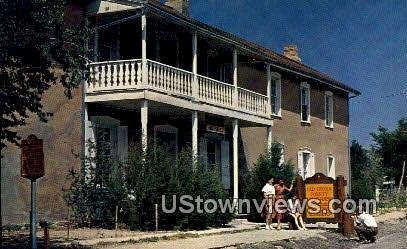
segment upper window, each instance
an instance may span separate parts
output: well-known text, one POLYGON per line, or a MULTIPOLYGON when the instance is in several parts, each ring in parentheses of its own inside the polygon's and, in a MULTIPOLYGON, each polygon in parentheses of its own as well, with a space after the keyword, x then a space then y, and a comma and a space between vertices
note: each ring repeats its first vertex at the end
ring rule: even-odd
POLYGON ((273 72, 272 74, 271 72, 270 85, 270 92, 271 112, 272 114, 277 116, 281 116, 281 78, 280 74, 273 72))
POLYGON ((326 93, 325 91, 325 125, 326 127, 333 128, 333 96, 332 92, 327 91, 326 93))
POLYGON ((301 121, 304 122, 310 122, 310 88, 309 84, 303 82, 300 87, 301 103, 301 121))

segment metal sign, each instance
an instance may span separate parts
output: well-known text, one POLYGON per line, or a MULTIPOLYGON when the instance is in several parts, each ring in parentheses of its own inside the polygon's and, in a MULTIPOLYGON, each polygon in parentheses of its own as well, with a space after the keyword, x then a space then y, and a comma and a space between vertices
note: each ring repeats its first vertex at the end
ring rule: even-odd
POLYGON ((221 126, 217 126, 208 124, 206 126, 206 131, 211 132, 222 134, 224 135, 225 133, 225 128, 221 126))
POLYGON ((44 176, 44 161, 43 144, 43 140, 38 138, 34 135, 29 135, 26 140, 22 140, 21 163, 21 176, 33 180, 44 176))

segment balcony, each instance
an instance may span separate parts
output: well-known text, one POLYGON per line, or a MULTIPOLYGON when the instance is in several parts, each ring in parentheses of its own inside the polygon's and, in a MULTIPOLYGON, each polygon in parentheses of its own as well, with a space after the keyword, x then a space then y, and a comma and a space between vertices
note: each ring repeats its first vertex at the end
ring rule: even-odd
POLYGON ((113 93, 146 90, 158 92, 178 98, 185 99, 199 103, 203 103, 218 107, 266 118, 270 118, 269 100, 268 96, 210 78, 151 60, 147 59, 145 63, 146 68, 143 68, 143 63, 142 59, 134 59, 130 60, 124 60, 97 62, 89 64, 90 78, 86 85, 86 95, 92 95, 113 93))

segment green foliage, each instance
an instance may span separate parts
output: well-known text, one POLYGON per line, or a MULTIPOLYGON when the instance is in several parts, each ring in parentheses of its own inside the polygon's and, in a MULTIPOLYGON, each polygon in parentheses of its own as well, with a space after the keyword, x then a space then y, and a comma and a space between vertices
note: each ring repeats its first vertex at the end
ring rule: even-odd
POLYGON ((36 114, 41 121, 46 121, 47 115, 43 110, 41 99, 44 92, 53 84, 60 83, 65 87, 66 96, 71 97, 72 90, 80 84, 82 78, 87 77, 84 72, 85 58, 89 51, 84 47, 89 33, 83 22, 72 25, 67 22, 66 13, 68 1, 62 0, 22 0, 18 1, 0 1, 0 34, 1 38, 0 45, 0 107, 2 111, 1 122, 2 126, 1 133, 1 150, 5 147, 5 141, 18 144, 20 139, 17 133, 13 128, 24 125, 30 113, 36 114))
POLYGON ((399 192, 395 192, 386 197, 381 197, 380 202, 380 207, 385 208, 407 208, 407 190, 402 190, 399 192))
MULTIPOLYGON (((272 177, 276 180, 283 179, 287 183, 291 182, 294 178, 295 175, 293 170, 293 166, 291 162, 280 164, 281 154, 281 149, 278 144, 273 144, 270 151, 264 155, 260 155, 256 162, 255 166, 248 175, 246 193, 245 192, 246 198, 251 200, 255 198, 259 204, 262 201, 263 197, 261 190, 268 180, 272 177)), ((252 212, 252 218, 258 218, 259 214, 252 212)))
MULTIPOLYGON (((403 162, 407 160, 407 118, 403 118, 399 120, 396 130, 390 131, 380 126, 377 132, 371 134, 373 138, 375 143, 372 148, 373 152, 381 158, 384 171, 383 173, 390 178, 395 180, 397 184, 400 182, 402 172, 403 162)), ((404 179, 403 184, 406 185, 407 183, 405 177, 404 179)))
POLYGON ((63 189, 63 196, 68 205, 72 210, 76 223, 80 226, 112 227, 114 223, 115 206, 121 206, 126 196, 125 186, 123 184, 123 165, 119 162, 114 161, 108 152, 110 144, 99 144, 98 148, 94 143, 88 142, 89 156, 85 158, 81 172, 70 170, 68 178, 71 182, 69 189, 63 189))
POLYGON ((361 145, 353 140, 350 148, 351 168, 351 195, 352 199, 356 200, 361 199, 375 199, 375 194, 376 186, 380 184, 382 179, 383 179, 382 170, 379 157, 365 149, 361 145))
MULTIPOLYGON (((71 171, 72 184, 69 190, 65 190, 65 199, 72 208, 78 225, 83 226, 88 224, 111 228, 114 220, 114 209, 117 204, 121 209, 119 221, 127 225, 130 229, 151 230, 155 228, 155 204, 158 204, 160 229, 204 229, 208 227, 217 227, 225 224, 231 219, 232 214, 223 214, 218 211, 214 213, 198 213, 196 207, 193 213, 181 213, 178 208, 174 213, 169 214, 162 212, 162 195, 166 196, 166 208, 172 207, 172 195, 177 196, 178 200, 183 195, 190 195, 195 199, 198 195, 203 199, 220 199, 224 200, 228 198, 227 194, 217 174, 207 170, 198 162, 193 163, 191 149, 183 149, 179 154, 175 162, 163 146, 149 145, 146 154, 141 151, 140 146, 131 148, 128 161, 125 165, 116 162, 98 146, 95 156, 86 158, 85 165, 88 170, 79 174, 71 171)), ((92 145, 88 147, 94 152, 96 148, 92 145)))

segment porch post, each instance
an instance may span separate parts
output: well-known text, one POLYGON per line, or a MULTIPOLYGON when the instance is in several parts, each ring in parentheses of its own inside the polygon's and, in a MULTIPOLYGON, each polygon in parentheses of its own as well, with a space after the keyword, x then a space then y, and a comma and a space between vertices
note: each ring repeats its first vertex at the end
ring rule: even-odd
POLYGON ((238 72, 237 73, 238 67, 237 69, 238 64, 237 51, 235 48, 233 51, 233 82, 234 88, 233 105, 236 107, 238 107, 238 82, 237 78, 238 72))
MULTIPOLYGON (((239 191, 238 184, 238 172, 239 174, 238 167, 238 120, 236 119, 234 119, 232 124, 233 128, 233 187, 233 203, 236 204, 237 204, 239 196, 238 195, 238 189, 239 191)), ((238 207, 236 206, 235 206, 236 208, 238 207)))
POLYGON ((98 57, 99 37, 97 26, 95 27, 94 40, 94 48, 93 61, 96 62, 98 61, 98 57))
POLYGON ((197 111, 193 111, 192 114, 192 152, 193 160, 195 163, 198 158, 198 113, 197 111))
POLYGON ((142 38, 142 83, 145 87, 147 84, 147 47, 146 42, 147 36, 147 32, 146 28, 147 28, 146 20, 146 16, 144 13, 141 17, 142 38))
POLYGON ((267 95, 268 99, 267 112, 270 116, 271 114, 271 73, 270 64, 267 63, 267 95))
POLYGON ((270 152, 272 145, 272 126, 268 126, 267 129, 267 151, 270 152))
POLYGON ((148 135, 147 124, 148 126, 148 102, 147 100, 143 100, 141 108, 141 125, 142 127, 141 142, 143 152, 145 152, 147 151, 148 135))
POLYGON ((192 70, 193 74, 192 91, 192 97, 195 99, 199 98, 198 97, 198 88, 197 69, 197 33, 198 32, 194 31, 192 37, 192 70))

